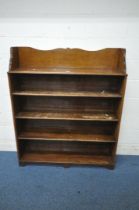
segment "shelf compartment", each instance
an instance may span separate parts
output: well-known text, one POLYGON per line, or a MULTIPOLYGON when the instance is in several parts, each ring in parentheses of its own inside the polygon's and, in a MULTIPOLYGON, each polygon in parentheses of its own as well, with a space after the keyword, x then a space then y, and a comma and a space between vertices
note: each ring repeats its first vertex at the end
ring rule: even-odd
POLYGON ((18 119, 17 122, 18 139, 42 140, 63 141, 74 141, 95 142, 115 142, 116 140, 114 136, 115 130, 117 123, 115 122, 100 122, 102 123, 97 122, 93 122, 87 121, 89 122, 79 121, 80 122, 72 121, 64 121, 54 120, 56 121, 50 120, 30 120, 18 119))
POLYGON ((72 163, 73 160, 75 160, 75 163, 82 163, 81 159, 83 159, 84 164, 90 163, 94 164, 94 160, 99 162, 99 160, 105 162, 106 160, 110 160, 110 157, 112 157, 112 147, 115 145, 112 143, 100 143, 80 142, 76 142, 46 141, 48 142, 41 141, 25 140, 23 141, 22 142, 22 152, 21 156, 20 161, 25 161, 29 162, 35 161, 33 162, 57 163, 72 163), (52 161, 57 160, 56 162, 52 161))
POLYGON ((43 164, 64 164, 81 165, 91 165, 108 166, 113 165, 113 161, 111 156, 97 156, 85 155, 67 154, 63 154, 59 153, 59 154, 52 153, 48 154, 38 153, 24 153, 21 158, 20 161, 20 163, 25 164, 36 164, 34 163, 43 164))
POLYGON ((22 141, 22 143, 20 142, 22 144, 23 148, 23 152, 36 152, 41 153, 47 152, 45 153, 50 152, 60 153, 58 152, 65 153, 74 154, 74 153, 78 154, 82 154, 101 155, 111 155, 112 147, 116 144, 114 143, 108 142, 102 143, 104 142, 75 142, 57 141, 36 141, 27 139, 27 140, 22 141))
POLYGON ((45 51, 43 50, 39 50, 27 47, 12 47, 11 50, 12 57, 11 58, 10 73, 29 73, 33 74, 37 73, 52 74, 71 74, 106 75, 125 75, 125 50, 120 48, 115 49, 109 48, 96 51, 87 51, 79 49, 57 49, 45 51))
POLYGON ((69 98, 65 97, 44 97, 38 96, 40 97, 26 96, 15 96, 16 118, 25 119, 23 118, 32 119, 56 119, 75 120, 79 120, 110 121, 116 121, 118 120, 116 114, 117 107, 120 99, 114 98, 102 98, 86 98, 86 100, 85 101, 83 97, 78 98, 72 97, 69 98))
POLYGON ((122 77, 118 77, 94 76, 75 76, 69 75, 71 76, 63 75, 12 75, 11 77, 13 86, 12 90, 12 94, 15 95, 27 95, 38 96, 36 95, 45 96, 71 96, 75 97, 79 96, 88 97, 121 97, 121 87, 123 79, 122 77))

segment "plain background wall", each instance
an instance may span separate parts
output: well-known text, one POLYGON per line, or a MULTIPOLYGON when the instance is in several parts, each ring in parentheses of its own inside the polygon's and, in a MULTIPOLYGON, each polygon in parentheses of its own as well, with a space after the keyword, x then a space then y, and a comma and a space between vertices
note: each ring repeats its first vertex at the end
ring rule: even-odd
POLYGON ((81 17, 85 16, 94 17, 103 17, 107 16, 112 17, 135 17, 139 15, 139 1, 137 0, 116 0, 118 1, 112 0, 26 0, 22 1, 16 0, 11 1, 9 0, 0 0, 1 5, 0 10, 0 17, 5 18, 13 17, 18 18, 27 18, 25 17, 31 18, 35 18, 37 17, 42 18, 60 16, 65 17, 69 16, 70 17, 81 17))
MULTIPOLYGON (((17 16, 25 17, 26 16, 30 16, 29 8, 27 11, 23 9, 23 14, 18 10, 16 17, 14 12, 18 6, 18 2, 12 11, 10 6, 3 1, 3 6, 7 9, 5 14, 4 9, 0 8, 0 150, 15 150, 15 140, 12 117, 7 75, 9 60, 9 51, 11 46, 28 46, 40 49, 67 48, 80 48, 88 50, 96 50, 109 47, 115 47, 126 48, 127 51, 126 56, 128 79, 123 113, 121 125, 120 136, 118 147, 118 154, 139 154, 139 18, 135 17, 138 10, 138 2, 134 0, 130 6, 130 3, 125 11, 123 1, 120 1, 121 5, 121 10, 117 10, 117 14, 114 5, 108 14, 107 7, 103 4, 103 10, 99 10, 99 16, 95 11, 97 10, 90 9, 89 6, 83 10, 83 0, 78 12, 77 9, 71 13, 65 5, 65 15, 67 11, 68 16, 65 19, 61 7, 53 11, 52 8, 53 4, 49 4, 49 9, 53 12, 50 17, 45 17, 50 15, 50 10, 46 15, 42 9, 38 15, 38 19, 34 19, 37 6, 32 12, 32 17, 19 19, 17 16), (12 18, 9 17, 9 10, 12 18), (45 18, 41 19, 43 15, 45 18)), ((99 6, 98 1, 96 1, 96 6, 99 6)))

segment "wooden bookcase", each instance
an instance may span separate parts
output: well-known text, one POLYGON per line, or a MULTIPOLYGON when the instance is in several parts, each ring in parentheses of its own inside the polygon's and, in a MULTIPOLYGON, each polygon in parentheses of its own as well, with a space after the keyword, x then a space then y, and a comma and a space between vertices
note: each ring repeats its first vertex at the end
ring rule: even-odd
POLYGON ((9 70, 8 74, 13 113, 18 155, 20 165, 33 164, 61 164, 67 166, 72 164, 83 165, 92 165, 103 166, 113 168, 115 163, 116 151, 120 126, 121 117, 127 76, 125 64, 125 49, 115 48, 110 48, 97 51, 87 51, 79 49, 57 49, 45 51, 26 47, 12 47, 9 70))

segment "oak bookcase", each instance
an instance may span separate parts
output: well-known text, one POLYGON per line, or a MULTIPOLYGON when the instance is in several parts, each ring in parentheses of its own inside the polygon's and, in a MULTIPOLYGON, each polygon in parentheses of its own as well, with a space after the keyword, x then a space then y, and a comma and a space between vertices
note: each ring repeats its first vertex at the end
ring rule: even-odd
POLYGON ((126 82, 125 49, 117 48, 109 48, 96 51, 87 51, 79 49, 69 49, 39 50, 28 47, 12 47, 8 76, 9 76, 9 82, 12 105, 18 155, 20 165, 33 164, 61 164, 65 166, 74 165, 91 165, 104 166, 109 168, 113 168, 115 164, 116 152, 124 97, 126 82))

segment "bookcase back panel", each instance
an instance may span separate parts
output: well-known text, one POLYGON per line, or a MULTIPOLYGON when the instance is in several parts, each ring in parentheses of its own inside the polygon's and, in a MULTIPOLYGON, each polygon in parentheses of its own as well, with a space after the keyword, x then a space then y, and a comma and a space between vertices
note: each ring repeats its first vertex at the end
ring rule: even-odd
POLYGON ((100 76, 74 75, 30 75, 25 74, 21 75, 12 75, 13 92, 14 91, 49 91, 60 92, 64 91, 67 93, 73 91, 89 92, 93 91, 98 92, 104 94, 105 92, 116 93, 120 93, 121 91, 121 86, 123 79, 123 77, 105 76, 100 76))
POLYGON ((37 141, 26 140, 28 141, 24 141, 24 152, 34 152, 42 153, 46 152, 51 153, 62 153, 79 154, 83 154, 100 155, 111 155, 112 147, 115 145, 112 143, 98 143, 80 142, 74 142, 48 141, 43 141, 35 142, 37 141))
POLYGON ((108 69, 112 71, 116 71, 119 70, 120 72, 122 66, 117 64, 121 64, 119 60, 123 54, 124 50, 122 49, 105 49, 97 51, 87 51, 79 49, 58 49, 45 51, 41 50, 37 50, 32 48, 20 47, 16 53, 17 53, 18 61, 18 66, 21 67, 39 68, 43 68, 66 67, 74 67, 78 68, 84 67, 93 68, 96 70, 98 69, 99 71, 102 70, 106 71, 108 69), (119 68, 116 67, 118 66, 119 68))
POLYGON ((102 113, 106 112, 110 113, 114 113, 116 114, 117 109, 120 99, 114 98, 108 98, 104 99, 100 98, 87 98, 85 99, 81 97, 79 98, 69 97, 71 98, 59 97, 41 97, 35 96, 37 97, 31 96, 33 97, 25 96, 15 96, 15 110, 16 108, 18 113, 18 111, 25 112, 33 111, 46 112, 51 112, 56 113, 54 112, 67 113, 93 113, 97 112, 102 113))
POLYGON ((44 133, 42 132, 51 133, 59 134, 57 133, 65 134, 63 133, 70 134, 93 134, 100 135, 98 134, 109 135, 114 135, 115 130, 117 123, 118 122, 93 122, 87 121, 89 122, 79 121, 75 121, 69 120, 71 121, 53 120, 36 120, 26 119, 28 120, 23 119, 17 120, 17 124, 18 128, 17 129, 19 134, 22 132, 31 132, 35 134, 35 133, 39 132, 39 134, 44 133))

